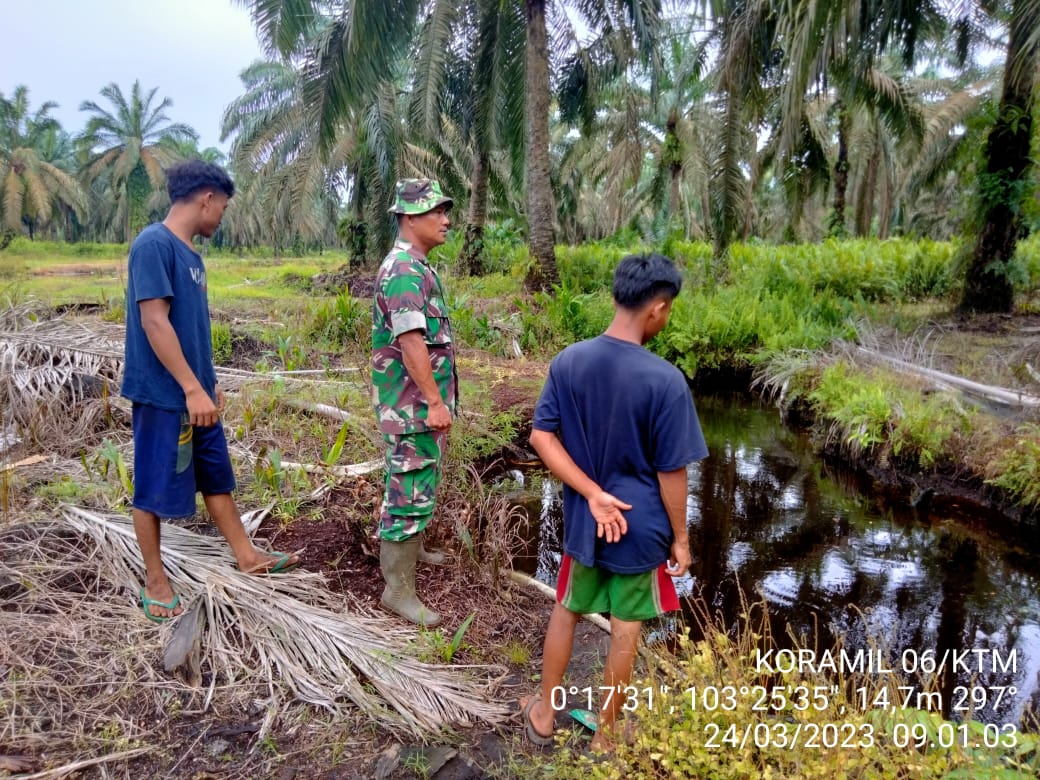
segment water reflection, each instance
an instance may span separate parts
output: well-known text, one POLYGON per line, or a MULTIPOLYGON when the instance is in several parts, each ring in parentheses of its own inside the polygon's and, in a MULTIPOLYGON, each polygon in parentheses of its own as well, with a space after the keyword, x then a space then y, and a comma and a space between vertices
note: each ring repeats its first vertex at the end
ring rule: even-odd
MULTIPOLYGON (((852 474, 825 467, 802 436, 782 427, 775 412, 749 403, 699 397, 697 403, 711 456, 690 470, 689 527, 694 560, 690 576, 676 583, 681 595, 698 594, 729 626, 735 624, 747 599, 763 598, 768 605, 775 636, 818 637, 808 646, 831 647, 839 636, 850 651, 882 646, 897 668, 905 652, 909 661, 927 651, 962 661, 939 679, 945 711, 965 695, 962 689, 1012 687, 995 706, 992 693, 976 719, 997 723, 1017 721, 1025 711, 1038 712, 1040 665, 1040 557, 1035 550, 1021 550, 973 527, 972 518, 940 513, 924 514, 910 508, 905 498, 889 502, 852 474)), ((535 573, 540 579, 552 583, 559 565, 561 529, 556 485, 545 480, 535 573)))

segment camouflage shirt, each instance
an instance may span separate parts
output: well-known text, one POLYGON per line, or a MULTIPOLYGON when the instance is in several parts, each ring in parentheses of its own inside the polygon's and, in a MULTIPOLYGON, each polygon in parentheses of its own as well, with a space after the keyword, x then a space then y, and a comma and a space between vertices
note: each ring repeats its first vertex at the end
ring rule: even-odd
POLYGON ((372 398, 381 432, 394 435, 430 430, 427 421, 428 406, 420 390, 405 369, 398 337, 404 332, 422 330, 430 356, 433 375, 445 404, 454 416, 457 399, 454 344, 446 306, 439 277, 424 257, 409 242, 399 239, 381 264, 375 280, 373 307, 372 398))

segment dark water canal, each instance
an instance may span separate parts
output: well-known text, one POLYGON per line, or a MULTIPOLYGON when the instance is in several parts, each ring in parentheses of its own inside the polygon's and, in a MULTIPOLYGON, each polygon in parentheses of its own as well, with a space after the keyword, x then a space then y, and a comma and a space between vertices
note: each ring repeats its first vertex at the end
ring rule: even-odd
MULTIPOLYGON (((767 604, 777 644, 784 648, 788 629, 816 653, 806 659, 825 667, 829 659, 822 653, 839 640, 851 658, 857 650, 871 650, 859 660, 907 673, 945 669, 931 688, 940 694, 921 705, 957 717, 970 708, 977 720, 994 723, 1016 722, 1040 709, 1040 538, 1023 529, 987 530, 982 517, 954 509, 912 508, 906 496, 890 498, 859 476, 830 467, 814 455, 805 436, 783 427, 776 411, 751 401, 698 397, 697 406, 711 455, 690 469, 689 524, 693 561, 690 575, 676 582, 681 595, 699 597, 726 626, 735 626, 748 601, 767 604)), ((553 585, 560 558, 561 518, 557 484, 545 481, 537 555, 517 564, 553 585)))

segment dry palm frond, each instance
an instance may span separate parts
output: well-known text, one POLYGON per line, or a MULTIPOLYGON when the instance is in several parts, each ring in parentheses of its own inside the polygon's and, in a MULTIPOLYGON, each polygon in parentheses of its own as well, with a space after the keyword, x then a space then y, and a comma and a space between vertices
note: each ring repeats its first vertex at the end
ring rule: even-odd
POLYGON ((792 381, 812 369, 820 369, 832 361, 832 357, 827 353, 798 350, 791 351, 775 354, 757 367, 753 378, 752 387, 761 389, 763 395, 774 401, 782 411, 791 403, 792 381))
MULTIPOLYGON (((123 369, 124 331, 120 325, 93 322, 89 324, 60 317, 48 317, 52 312, 38 304, 30 303, 0 311, 0 405, 4 410, 4 422, 28 433, 30 437, 65 452, 91 434, 108 427, 113 409, 120 410, 128 418, 129 406, 118 394, 123 369)), ((217 375, 223 389, 234 389, 249 380, 271 381, 272 376, 218 367, 217 375)), ((287 379, 313 385, 316 379, 287 379)))
MULTIPOLYGON (((205 714, 218 720, 229 712, 250 712, 266 693, 257 682, 220 685, 214 705, 202 708, 204 692, 186 688, 177 680, 163 677, 154 660, 159 637, 153 625, 141 619, 139 607, 100 577, 96 547, 59 519, 27 523, 0 530, 0 698, 0 744, 10 752, 26 753, 31 764, 51 767, 27 777, 58 778, 113 760, 119 765, 89 775, 130 778, 143 775, 131 760, 141 750, 153 754, 178 733, 177 721, 195 723, 205 714)), ((241 756, 240 764, 248 768, 227 777, 269 776, 259 768, 262 758, 241 756)))
POLYGON ((5 331, 23 327, 27 324, 43 317, 49 312, 49 307, 39 301, 31 300, 15 305, 9 298, 5 297, 0 308, 0 330, 5 331))
MULTIPOLYGON (((97 567, 91 564, 91 546, 58 521, 29 523, 4 529, 0 537, 0 633, 4 638, 0 650, 0 744, 31 750, 36 743, 52 747, 76 741, 84 748, 86 723, 117 721, 119 708, 144 688, 134 691, 134 684, 155 682, 151 663, 141 652, 113 652, 112 638, 132 648, 141 634, 134 631, 134 613, 127 601, 115 598, 115 590, 97 578, 97 567)), ((141 734, 121 731, 133 739, 141 734)))
MULTIPOLYGON (((481 721, 495 724, 507 716, 510 708, 490 698, 493 683, 487 679, 488 667, 446 667, 419 662, 409 654, 409 643, 418 636, 394 620, 346 611, 339 599, 324 588, 320 575, 305 573, 267 577, 252 576, 237 571, 226 543, 169 525, 163 532, 163 559, 173 585, 185 601, 202 598, 207 621, 202 642, 205 662, 230 681, 260 677, 274 694, 287 687, 295 698, 338 713, 348 700, 388 728, 420 735, 481 721)), ((104 576, 117 583, 137 583, 144 574, 132 526, 124 517, 99 515, 66 505, 62 513, 73 528, 95 540, 104 576)))
POLYGON ((112 410, 109 399, 116 399, 123 358, 123 343, 110 326, 90 327, 60 319, 41 319, 38 311, 23 309, 5 314, 0 331, 0 402, 5 410, 6 420, 38 438, 45 438, 44 433, 52 427, 64 441, 75 440, 95 429, 112 410))

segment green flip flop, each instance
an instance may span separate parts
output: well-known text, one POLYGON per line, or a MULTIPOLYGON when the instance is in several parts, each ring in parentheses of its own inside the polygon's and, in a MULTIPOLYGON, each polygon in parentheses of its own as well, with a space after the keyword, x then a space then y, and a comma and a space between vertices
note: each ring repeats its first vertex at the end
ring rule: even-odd
POLYGON ((144 586, 140 591, 140 596, 142 609, 146 617, 153 622, 160 623, 168 621, 171 617, 152 614, 149 608, 153 605, 173 611, 180 604, 180 598, 178 594, 168 603, 152 599, 146 596, 144 586))
POLYGON ((291 557, 291 553, 275 552, 272 554, 279 556, 279 560, 274 566, 267 570, 267 574, 285 573, 291 571, 299 566, 300 562, 289 563, 291 557))
POLYGON ((596 713, 585 709, 572 709, 567 713, 571 718, 589 730, 593 732, 597 731, 597 718, 596 713))
POLYGON ((266 569, 260 569, 259 565, 249 569, 238 569, 244 573, 256 575, 263 575, 287 573, 295 569, 300 565, 300 560, 290 563, 291 556, 298 553, 286 553, 272 550, 271 555, 277 556, 277 560, 274 565, 266 569))

